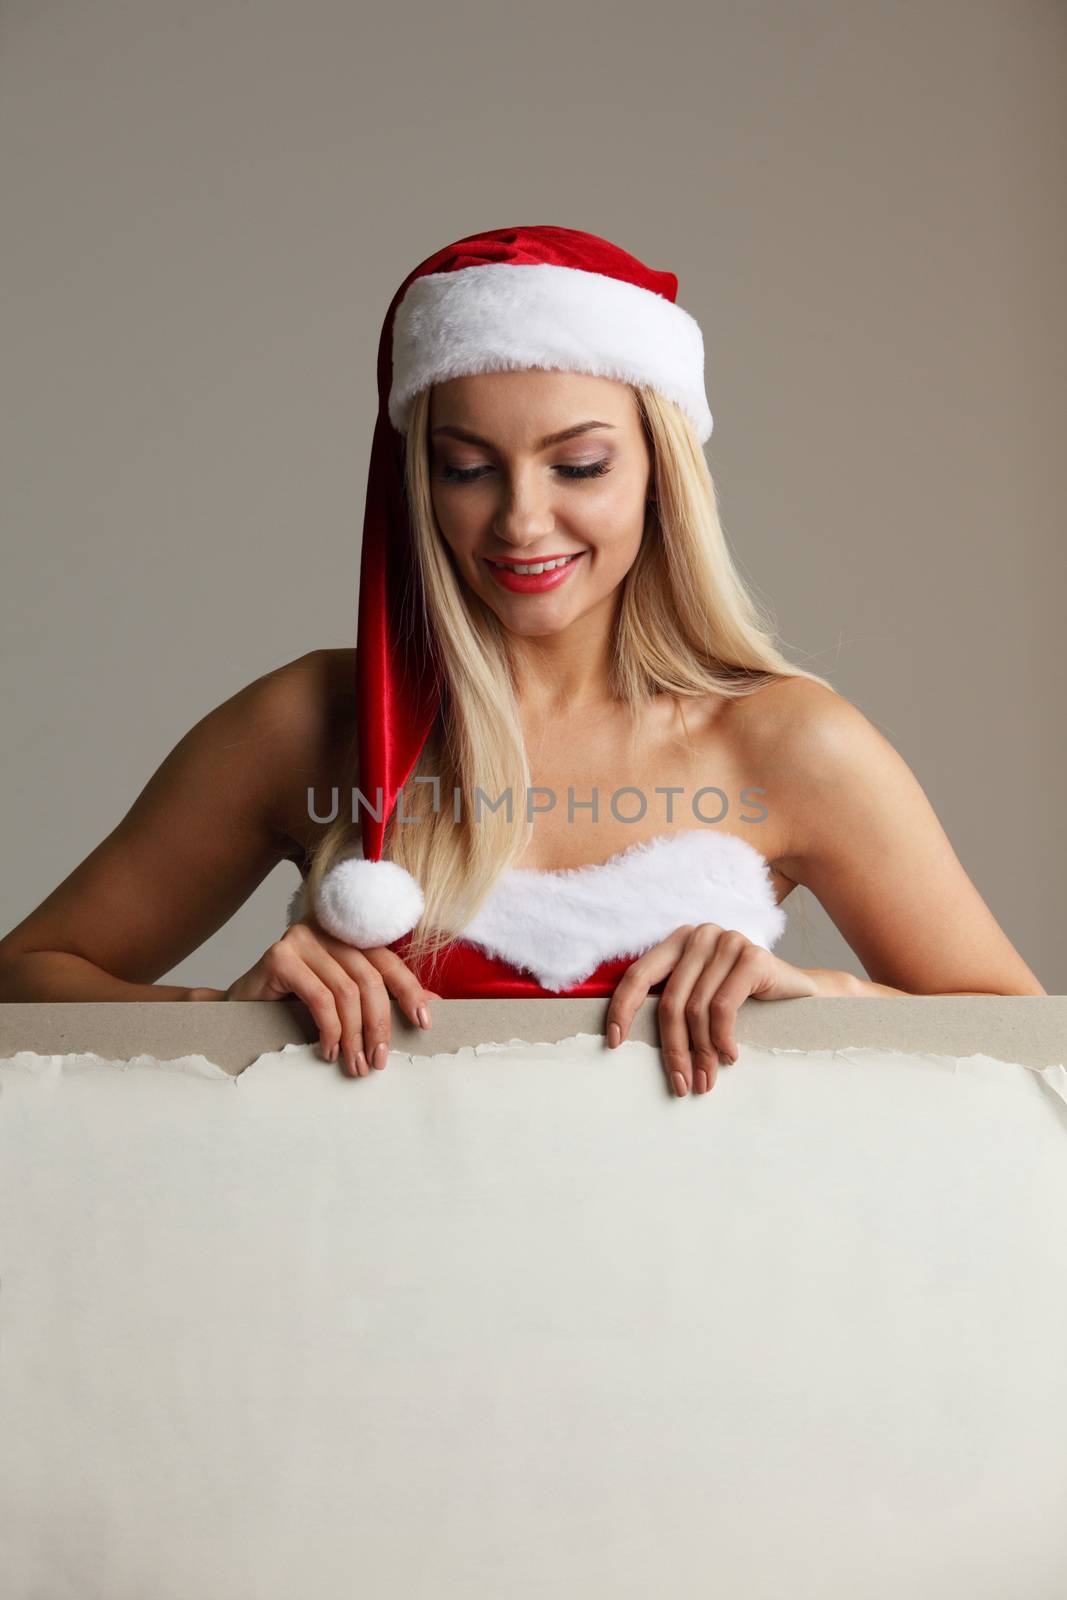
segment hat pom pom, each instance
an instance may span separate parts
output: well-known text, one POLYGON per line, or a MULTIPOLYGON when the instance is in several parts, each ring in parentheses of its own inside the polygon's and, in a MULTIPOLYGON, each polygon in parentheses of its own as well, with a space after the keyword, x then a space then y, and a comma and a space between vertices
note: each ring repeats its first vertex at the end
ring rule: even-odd
POLYGON ((360 851, 335 863, 324 876, 315 900, 315 915, 322 928, 335 937, 360 949, 388 945, 413 929, 424 911, 424 897, 415 878, 398 864, 387 860, 366 861, 360 851))

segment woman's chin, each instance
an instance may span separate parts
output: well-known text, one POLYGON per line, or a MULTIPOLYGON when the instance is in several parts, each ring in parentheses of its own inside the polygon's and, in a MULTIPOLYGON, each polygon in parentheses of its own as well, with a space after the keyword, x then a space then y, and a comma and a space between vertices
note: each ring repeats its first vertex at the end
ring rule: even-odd
POLYGON ((548 637, 564 631, 576 618, 570 615, 547 615, 543 612, 538 616, 516 607, 514 613, 495 608, 497 612, 498 619, 508 632, 520 637, 527 638, 548 637))

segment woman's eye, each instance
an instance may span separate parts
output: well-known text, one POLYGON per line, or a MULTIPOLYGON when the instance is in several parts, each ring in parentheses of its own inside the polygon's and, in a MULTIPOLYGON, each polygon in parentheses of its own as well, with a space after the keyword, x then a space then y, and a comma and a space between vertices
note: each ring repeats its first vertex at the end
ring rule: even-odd
MULTIPOLYGON (((610 464, 607 458, 587 465, 560 465, 557 469, 563 476, 571 481, 601 476, 610 470, 610 464)), ((463 469, 445 463, 440 469, 440 475, 444 481, 462 483, 473 482, 484 473, 492 470, 488 465, 463 469)))
POLYGON ((445 481, 456 482, 471 482, 482 473, 491 469, 484 467, 478 467, 466 469, 457 468, 445 463, 440 470, 440 475, 445 481))
POLYGON ((588 478, 600 476, 610 470, 610 463, 605 459, 587 465, 579 466, 562 466, 558 469, 568 478, 588 478))

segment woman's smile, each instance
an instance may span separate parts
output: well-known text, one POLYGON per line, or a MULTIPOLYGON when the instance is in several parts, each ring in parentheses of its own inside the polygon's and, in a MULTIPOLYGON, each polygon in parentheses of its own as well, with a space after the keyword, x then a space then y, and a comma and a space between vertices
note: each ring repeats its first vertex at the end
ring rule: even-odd
POLYGON ((557 587, 566 580, 585 552, 577 552, 569 555, 547 556, 537 561, 523 562, 511 561, 505 562, 484 558, 493 581, 500 587, 514 593, 536 593, 557 587))

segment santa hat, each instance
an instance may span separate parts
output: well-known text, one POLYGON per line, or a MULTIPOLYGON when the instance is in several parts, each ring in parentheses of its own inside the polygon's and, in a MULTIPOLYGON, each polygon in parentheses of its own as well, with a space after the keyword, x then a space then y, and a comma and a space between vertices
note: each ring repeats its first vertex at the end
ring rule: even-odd
POLYGON ((407 276, 389 304, 378 350, 378 410, 371 450, 362 545, 357 645, 357 725, 362 841, 328 871, 316 900, 315 912, 325 931, 360 947, 391 943, 416 925, 424 907, 421 890, 409 873, 381 858, 385 828, 440 709, 443 675, 426 627, 404 491, 405 436, 415 395, 431 385, 474 373, 537 368, 578 372, 651 387, 682 407, 702 444, 711 435, 713 422, 705 394, 703 338, 698 323, 676 303, 677 277, 648 267, 608 240, 573 229, 545 225, 499 229, 461 239, 428 257, 407 276))

